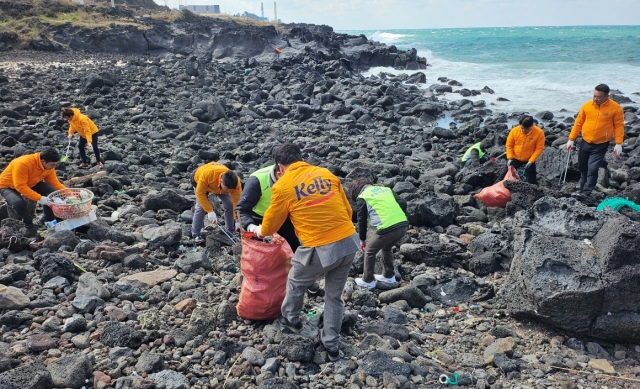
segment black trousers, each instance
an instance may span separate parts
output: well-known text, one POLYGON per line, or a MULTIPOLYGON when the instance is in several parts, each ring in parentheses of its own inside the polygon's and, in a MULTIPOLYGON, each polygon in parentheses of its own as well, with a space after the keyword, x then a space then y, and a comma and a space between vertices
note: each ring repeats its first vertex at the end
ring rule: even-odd
MULTIPOLYGON (((295 235, 295 230, 293 225, 289 218, 287 218, 281 227, 277 232, 280 235, 285 239, 294 253, 295 253, 298 248, 301 244, 296 234, 295 235)), ((260 225, 263 219, 254 214, 253 217, 255 225, 260 225)))
MULTIPOLYGON (((526 182, 531 184, 538 185, 537 178, 537 173, 536 166, 535 162, 530 165, 529 169, 525 169, 525 176, 526 182)), ((515 159, 513 159, 511 164, 516 170, 523 166, 527 164, 528 161, 523 162, 515 159)), ((503 180, 508 170, 506 163, 504 167, 498 176, 496 183, 503 180)))
POLYGON ((580 189, 585 195, 590 195, 597 183, 599 170, 604 160, 608 147, 608 143, 598 144, 592 144, 588 143, 583 140, 578 151, 578 164, 581 175, 580 184, 580 189))
MULTIPOLYGON (((26 228, 29 228, 33 227, 33 215, 28 212, 27 200, 16 190, 11 188, 0 189, 0 193, 19 216, 22 220, 26 228)), ((31 189, 40 194, 46 196, 55 191, 55 188, 49 184, 43 181, 41 181, 33 187, 31 189)), ((55 219, 55 217, 50 207, 46 206, 44 207, 44 213, 46 221, 51 221, 55 219)))
MULTIPOLYGON (((78 147, 80 155, 81 162, 85 163, 89 163, 86 153, 85 147, 87 143, 86 138, 81 137, 78 143, 78 147)), ((98 133, 92 135, 92 141, 91 143, 93 147, 93 151, 96 158, 96 162, 101 162, 100 153, 98 145, 98 133)))

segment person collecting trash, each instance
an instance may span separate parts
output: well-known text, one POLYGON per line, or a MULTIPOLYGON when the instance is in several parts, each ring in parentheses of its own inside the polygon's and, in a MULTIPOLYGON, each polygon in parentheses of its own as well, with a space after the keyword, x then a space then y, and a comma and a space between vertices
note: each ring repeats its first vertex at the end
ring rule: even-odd
POLYGON ((278 231, 286 218, 290 218, 302 243, 295 253, 292 260, 287 282, 286 293, 281 309, 281 315, 276 321, 279 327, 298 333, 304 328, 299 316, 304 303, 304 292, 323 274, 325 279, 325 302, 323 316, 323 327, 320 334, 320 342, 326 350, 330 361, 337 361, 342 355, 339 349, 340 333, 344 311, 344 303, 341 296, 356 252, 360 249, 357 234, 351 220, 352 210, 339 179, 325 168, 310 165, 303 160, 300 148, 291 142, 278 147, 274 152, 274 158, 283 176, 272 186, 271 204, 266 211, 261 225, 252 227, 250 231, 259 236, 270 235, 278 231))
POLYGON ((59 162, 60 156, 56 148, 45 148, 41 152, 25 155, 12 160, 0 175, 0 193, 21 219, 25 227, 24 235, 28 237, 36 237, 37 231, 33 222, 33 215, 29 211, 26 199, 39 203, 43 208, 45 221, 51 221, 56 220, 53 212, 49 206, 51 203, 47 196, 54 191, 67 188, 57 179, 55 168, 59 162))
POLYGON ((409 224, 405 214, 396 200, 393 191, 389 188, 381 186, 373 185, 371 181, 366 179, 357 179, 348 184, 348 192, 353 200, 356 201, 356 211, 358 231, 362 249, 365 253, 363 277, 354 279, 357 285, 366 288, 376 288, 376 281, 392 284, 396 282, 394 269, 392 248, 404 237, 408 229, 409 224), (374 274, 374 269, 376 257, 378 251, 382 251, 383 274, 374 274), (374 226, 377 230, 375 235, 367 243, 367 224, 374 226))
POLYGON ((465 167, 478 166, 484 163, 490 161, 486 153, 488 149, 492 146, 490 139, 484 139, 480 142, 478 142, 469 147, 463 155, 461 161, 465 167))
POLYGON ((205 214, 211 223, 218 224, 217 216, 208 198, 209 193, 215 194, 221 201, 225 211, 224 215, 225 227, 229 232, 234 232, 235 228, 234 215, 234 211, 241 195, 242 187, 240 180, 236 173, 220 163, 212 162, 201 166, 192 174, 192 184, 195 189, 196 200, 191 231, 192 237, 195 243, 201 243, 205 240, 201 237, 205 214))
POLYGON ((79 133, 80 139, 78 146, 81 161, 80 168, 84 168, 88 167, 89 160, 86 154, 85 147, 87 146, 92 149, 96 159, 96 165, 99 169, 103 167, 101 160, 99 147, 98 144, 98 135, 99 129, 90 118, 80 112, 79 108, 63 108, 61 111, 61 117, 69 122, 69 126, 68 137, 71 141, 75 132, 79 133))
MULTIPOLYGON (((254 230, 256 226, 261 224, 265 213, 271 202, 271 188, 280 177, 282 175, 277 163, 260 169, 250 175, 246 181, 239 201, 236 208, 240 213, 241 223, 244 229, 248 231, 254 230)), ((280 235, 285 239, 294 253, 301 246, 290 218, 287 218, 277 232, 280 235)), ((307 292, 310 297, 320 296, 324 296, 324 290, 320 287, 318 282, 314 282, 308 289, 307 292)))
POLYGON ((624 140, 624 112, 621 106, 609 97, 610 88, 605 84, 600 84, 595 87, 592 100, 583 104, 577 116, 573 127, 570 133, 566 148, 569 152, 573 149, 575 140, 582 134, 582 140, 578 154, 578 164, 581 175, 579 188, 571 195, 583 199, 590 198, 591 194, 598 181, 599 169, 604 162, 606 153, 612 137, 615 143, 613 150, 614 157, 619 158, 622 153, 622 144, 624 140))
POLYGON ((519 118, 519 125, 513 128, 508 135, 506 143, 506 153, 507 163, 498 176, 496 183, 503 180, 510 165, 517 169, 523 168, 527 183, 538 185, 537 178, 536 161, 543 151, 545 146, 545 135, 543 130, 534 124, 534 117, 525 115, 519 118))

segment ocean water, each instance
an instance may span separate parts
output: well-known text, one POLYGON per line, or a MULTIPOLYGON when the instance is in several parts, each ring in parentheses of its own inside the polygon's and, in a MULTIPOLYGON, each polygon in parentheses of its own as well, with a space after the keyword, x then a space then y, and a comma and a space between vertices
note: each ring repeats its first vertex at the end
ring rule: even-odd
MULTIPOLYGON (((426 57, 430 66, 424 72, 427 77, 427 85, 438 83, 437 78, 445 77, 459 81, 464 88, 481 90, 485 85, 494 90, 495 94, 484 94, 468 99, 475 100, 485 100, 491 109, 500 112, 526 111, 532 113, 547 109, 558 114, 563 109, 568 111, 564 115, 576 113, 582 104, 591 98, 594 87, 598 84, 605 83, 612 89, 618 90, 636 102, 640 102, 640 26, 571 26, 567 27, 525 27, 358 31, 338 31, 356 35, 363 34, 371 39, 404 49, 416 48, 420 56, 426 57), (508 102, 495 101, 499 97, 507 98, 508 102)), ((388 68, 373 68, 365 74, 377 74, 382 71, 400 73, 388 68)), ((444 100, 456 100, 462 97, 457 94, 446 94, 444 100)))

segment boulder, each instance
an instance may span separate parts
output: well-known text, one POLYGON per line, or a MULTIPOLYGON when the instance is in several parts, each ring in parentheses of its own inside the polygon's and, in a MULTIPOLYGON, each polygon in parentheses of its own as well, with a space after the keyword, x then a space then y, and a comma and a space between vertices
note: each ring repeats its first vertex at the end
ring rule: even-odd
POLYGON ((144 335, 142 332, 134 330, 133 328, 115 321, 109 321, 104 326, 100 338, 100 342, 110 347, 125 347, 138 348, 144 339, 144 335))
POLYGON ((544 197, 536 202, 530 211, 519 212, 514 219, 514 254, 509 276, 502 293, 507 301, 509 312, 516 316, 536 319, 567 331, 612 341, 627 342, 640 342, 640 302, 637 298, 640 288, 640 225, 615 212, 599 212, 572 199, 559 199, 544 197))
POLYGON ((10 286, 0 285, 0 310, 6 310, 21 309, 25 307, 29 304, 30 300, 20 289, 10 286))
POLYGON ((180 242, 182 235, 182 229, 179 225, 170 224, 161 226, 153 225, 147 225, 142 228, 142 232, 143 238, 148 240, 150 245, 157 247, 170 247, 180 242))
POLYGON ((70 282, 74 282, 75 268, 72 262, 62 255, 55 253, 44 252, 40 254, 34 254, 34 267, 40 271, 40 278, 45 282, 58 276, 64 277, 70 282))
POLYGON ((92 375, 92 363, 88 356, 83 354, 75 354, 58 359, 54 361, 47 366, 47 369, 50 373, 55 387, 72 388, 82 388, 85 384, 85 379, 92 375))
POLYGON ((164 189, 160 192, 155 194, 151 194, 144 197, 143 202, 142 209, 146 211, 148 210, 157 211, 161 209, 170 209, 179 212, 190 209, 194 202, 188 200, 171 189, 164 189))
POLYGON ((79 278, 76 292, 76 296, 95 296, 101 298, 99 299, 108 300, 110 296, 110 292, 106 288, 98 279, 92 272, 88 272, 82 274, 79 278))
POLYGON ((455 209, 452 201, 433 197, 413 200, 407 202, 407 206, 406 213, 409 223, 415 226, 424 226, 431 227, 440 226, 445 228, 453 223, 455 216, 455 209))
POLYGON ((71 249, 74 249, 80 241, 75 235, 74 231, 55 231, 47 235, 43 243, 44 247, 49 249, 52 251, 57 251, 60 247, 65 246, 71 247, 71 249))
POLYGON ((44 364, 39 361, 37 361, 30 364, 18 367, 12 370, 0 374, 0 388, 7 389, 50 389, 53 387, 53 383, 51 375, 44 364))

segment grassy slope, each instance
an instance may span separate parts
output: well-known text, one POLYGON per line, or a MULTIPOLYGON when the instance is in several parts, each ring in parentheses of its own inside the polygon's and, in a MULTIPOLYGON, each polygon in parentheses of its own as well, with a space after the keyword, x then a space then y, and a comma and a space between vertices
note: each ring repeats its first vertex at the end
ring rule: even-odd
MULTIPOLYGON (((7 33, 19 47, 26 47, 31 40, 46 37, 51 39, 52 33, 52 27, 68 24, 86 28, 109 28, 114 25, 119 26, 132 26, 142 29, 150 28, 151 23, 140 16, 147 16, 158 21, 173 22, 178 19, 189 20, 200 17, 188 11, 173 11, 158 5, 151 0, 115 0, 116 6, 115 12, 110 5, 110 0, 91 0, 92 6, 87 7, 65 0, 0 0, 0 33, 7 33)), ((244 18, 237 18, 222 14, 213 16, 206 16, 245 25, 268 26, 272 23, 244 18)))

